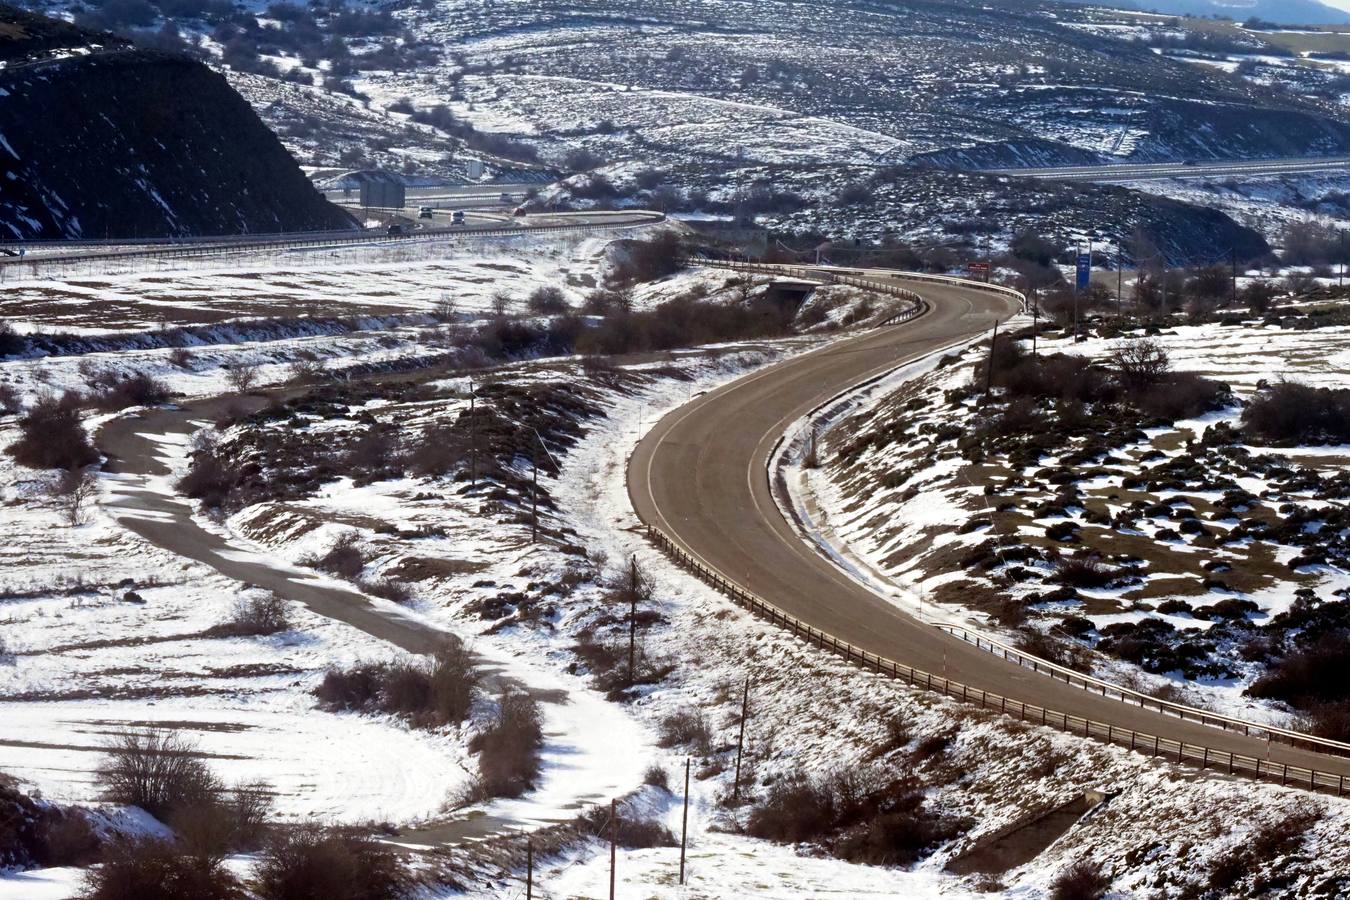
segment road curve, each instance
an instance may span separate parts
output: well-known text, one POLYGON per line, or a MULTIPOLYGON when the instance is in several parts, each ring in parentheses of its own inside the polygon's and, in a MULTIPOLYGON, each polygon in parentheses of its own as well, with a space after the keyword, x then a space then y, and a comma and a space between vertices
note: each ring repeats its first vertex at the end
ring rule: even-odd
POLYGON ((916 282, 904 285, 925 297, 931 311, 908 323, 874 331, 774 365, 708 394, 664 417, 633 451, 628 472, 629 498, 642 521, 663 531, 684 551, 734 583, 776 605, 780 610, 862 650, 1015 700, 1171 740, 1342 776, 1350 775, 1350 760, 1188 721, 1102 697, 1026 669, 923 624, 850 578, 800 536, 775 502, 768 477, 769 458, 788 426, 827 400, 879 374, 985 332, 1017 311, 1014 299, 959 285, 916 282))

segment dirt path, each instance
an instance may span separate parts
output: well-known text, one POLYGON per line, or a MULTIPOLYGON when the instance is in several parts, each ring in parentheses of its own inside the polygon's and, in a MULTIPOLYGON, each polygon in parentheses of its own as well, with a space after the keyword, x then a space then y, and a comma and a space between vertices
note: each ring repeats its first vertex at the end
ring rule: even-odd
MULTIPOLYGON (((231 409, 260 409, 268 402, 265 397, 213 397, 175 407, 152 409, 111 420, 101 429, 96 442, 108 460, 103 469, 117 484, 105 506, 119 524, 157 546, 209 566, 233 580, 265 588, 324 617, 340 621, 411 653, 433 653, 451 640, 451 634, 402 613, 390 603, 375 603, 363 594, 234 547, 227 538, 206 529, 195 520, 190 502, 173 495, 166 484, 170 471, 160 444, 166 436, 186 437, 231 409)), ((430 846, 458 844, 533 827, 530 822, 491 815, 475 810, 400 833, 399 842, 430 846)), ((569 703, 565 691, 531 691, 541 703, 569 703)), ((501 690, 507 682, 489 666, 484 666, 488 690, 501 690)), ((547 733, 545 742, 555 742, 568 736, 547 733)), ((601 798, 577 797, 577 807, 601 798)))

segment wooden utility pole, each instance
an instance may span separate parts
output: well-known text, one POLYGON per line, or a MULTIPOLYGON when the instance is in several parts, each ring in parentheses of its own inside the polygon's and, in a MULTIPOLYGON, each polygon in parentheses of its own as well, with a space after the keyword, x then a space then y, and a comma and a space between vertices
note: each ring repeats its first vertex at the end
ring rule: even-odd
POLYGON ((1038 322, 1039 318, 1039 294, 1037 289, 1032 288, 1033 322, 1033 358, 1038 357, 1038 350, 1037 345, 1039 326, 1038 322))
POLYGON ((1123 251, 1118 247, 1117 260, 1118 278, 1117 301, 1117 315, 1119 319, 1123 314, 1123 251))
POLYGON ((1238 296, 1237 280, 1238 278, 1238 265, 1237 261, 1236 248, 1233 248, 1231 252, 1231 304, 1236 307, 1238 296))
POLYGON ((640 588, 640 578, 635 555, 630 561, 630 627, 628 657, 628 681, 630 688, 635 682, 636 615, 637 602, 640 588))
POLYGON ((618 823, 617 816, 617 800, 611 799, 610 839, 611 845, 610 861, 609 900, 615 900, 616 882, 617 844, 618 823))
POLYGON ((527 838, 527 889, 526 900, 532 900, 533 853, 532 838, 527 838))
POLYGON ((746 723, 748 716, 748 701, 750 681, 748 675, 744 684, 735 769, 733 792, 733 799, 738 801, 741 775, 742 758, 743 754, 746 723))
POLYGON ((679 885, 685 885, 686 856, 689 800, 691 758, 687 757, 686 762, 683 803, 682 826, 680 856, 679 885))
POLYGON ((538 450, 537 445, 532 452, 532 465, 533 471, 532 494, 532 532, 531 543, 537 542, 538 534, 538 450))
POLYGON ((992 389, 992 376, 994 365, 994 356, 996 352, 998 332, 998 322, 995 321, 991 343, 986 375, 985 395, 988 396, 992 389))
POLYGON ((471 488, 476 487, 477 479, 477 430, 476 407, 476 387, 470 378, 470 428, 471 454, 471 488))

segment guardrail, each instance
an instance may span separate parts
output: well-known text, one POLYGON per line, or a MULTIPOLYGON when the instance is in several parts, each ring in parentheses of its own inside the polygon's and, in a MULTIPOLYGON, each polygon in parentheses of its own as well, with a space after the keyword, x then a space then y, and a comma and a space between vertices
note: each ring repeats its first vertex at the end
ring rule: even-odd
POLYGON ((181 259, 232 255, 275 250, 310 249, 368 244, 409 244, 426 243, 467 236, 477 237, 522 236, 541 233, 609 231, 645 227, 665 221, 665 215, 657 212, 634 212, 629 220, 611 224, 591 222, 487 227, 450 227, 398 235, 369 233, 314 235, 276 239, 221 240, 207 239, 151 246, 138 242, 135 249, 119 251, 45 255, 30 257, 0 259, 0 273, 8 274, 12 270, 19 270, 20 277, 25 266, 35 278, 40 267, 132 259, 181 259))
POLYGON ((1350 744, 1261 723, 1252 722, 1193 707, 1164 700, 1092 677, 1024 652, 960 625, 952 623, 932 623, 934 627, 988 652, 1066 683, 1123 702, 1223 730, 1275 741, 1304 749, 1350 757, 1350 744))
POLYGON ((1267 760, 1163 737, 1069 714, 983 690, 870 653, 808 624, 745 589, 706 564, 657 527, 644 522, 648 538, 681 566, 751 613, 866 670, 936 692, 1029 722, 1184 764, 1272 782, 1343 796, 1346 788, 1346 776, 1267 760))
POLYGON ((898 312, 879 322, 878 326, 897 324, 919 316, 928 309, 926 301, 916 293, 886 282, 840 274, 826 269, 776 264, 768 264, 703 257, 691 257, 684 261, 689 264, 774 275, 788 275, 825 284, 842 284, 896 297, 910 303, 909 307, 898 312))

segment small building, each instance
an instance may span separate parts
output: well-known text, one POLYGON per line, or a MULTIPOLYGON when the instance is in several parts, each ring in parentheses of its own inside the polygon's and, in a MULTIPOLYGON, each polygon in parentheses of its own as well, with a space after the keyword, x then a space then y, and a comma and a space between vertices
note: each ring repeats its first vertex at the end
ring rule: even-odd
POLYGON ((482 179, 485 173, 485 166, 483 160, 476 158, 466 158, 465 163, 466 177, 471 181, 478 181, 482 179))

